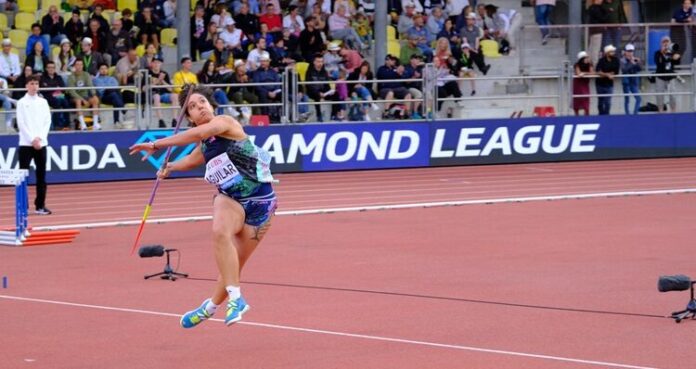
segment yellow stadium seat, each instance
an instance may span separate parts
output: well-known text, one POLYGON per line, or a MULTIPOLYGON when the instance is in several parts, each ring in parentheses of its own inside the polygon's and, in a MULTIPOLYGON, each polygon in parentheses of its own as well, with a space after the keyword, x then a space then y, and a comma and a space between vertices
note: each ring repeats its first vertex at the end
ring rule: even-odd
POLYGON ((60 52, 61 49, 60 46, 52 45, 51 48, 51 54, 52 58, 54 58, 58 56, 60 52))
POLYGON ((14 54, 19 56, 20 55, 19 51, 16 47, 12 47, 10 51, 11 54, 14 54))
POLYGON ((31 25, 36 22, 36 18, 34 14, 21 12, 15 15, 15 28, 22 30, 31 31, 31 25))
POLYGON ((398 58, 400 55, 400 45, 399 41, 395 40, 388 40, 388 45, 387 50, 388 54, 390 54, 398 58))
POLYGON ((48 12, 48 8, 52 5, 54 5, 58 8, 59 12, 61 8, 61 0, 41 0, 41 9, 43 13, 44 14, 48 12))
POLYGON ((298 75, 300 81, 305 81, 306 73, 309 66, 309 63, 305 62, 297 62, 295 65, 295 69, 298 75))
POLYGON ((0 32, 4 31, 4 30, 8 29, 8 19, 5 13, 0 13, 0 32))
POLYGON ((118 0, 117 3, 117 7, 119 11, 122 11, 127 8, 134 12, 138 9, 137 4, 137 0, 118 0))
POLYGON ((27 43, 27 40, 29 36, 29 32, 28 32, 24 30, 15 29, 9 31, 9 37, 14 47, 18 47, 25 48, 27 43))
POLYGON ((493 58, 497 58, 501 56, 499 52, 499 47, 497 42, 493 40, 481 40, 480 43, 483 55, 486 57, 493 58))
POLYGON ((22 12, 35 13, 38 9, 38 0, 19 0, 18 3, 18 8, 20 12, 22 12))
POLYGON ((143 57, 143 56, 145 53, 145 46, 142 44, 141 44, 136 47, 136 52, 138 57, 143 57))
POLYGON ((177 30, 174 28, 164 28, 161 32, 161 41, 162 45, 175 47, 174 39, 177 37, 177 30))
POLYGON ((110 26, 114 19, 115 19, 114 16, 115 11, 113 10, 103 10, 102 14, 109 24, 110 26))
POLYGON ((395 40, 397 39, 396 35, 397 36, 396 28, 395 27, 391 25, 387 25, 387 40, 395 40))

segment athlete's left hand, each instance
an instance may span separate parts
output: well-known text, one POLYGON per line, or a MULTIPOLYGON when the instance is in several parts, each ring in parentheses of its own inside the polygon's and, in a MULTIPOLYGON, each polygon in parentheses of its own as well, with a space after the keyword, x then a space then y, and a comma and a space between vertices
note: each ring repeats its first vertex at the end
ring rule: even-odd
POLYGON ((143 143, 135 144, 130 147, 129 148, 130 152, 128 154, 133 155, 141 151, 145 151, 146 153, 141 160, 144 161, 149 157, 155 152, 158 150, 153 146, 151 142, 145 142, 143 143))

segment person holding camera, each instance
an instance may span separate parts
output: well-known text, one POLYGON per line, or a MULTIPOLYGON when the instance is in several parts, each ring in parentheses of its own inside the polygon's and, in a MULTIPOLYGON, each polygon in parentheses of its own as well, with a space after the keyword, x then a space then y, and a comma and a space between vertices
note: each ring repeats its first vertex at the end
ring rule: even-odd
POLYGON ((678 52, 679 49, 677 44, 673 44, 669 36, 664 36, 661 41, 661 49, 655 53, 656 74, 659 74, 656 78, 656 92, 662 94, 657 96, 657 104, 660 112, 668 110, 664 103, 665 96, 669 97, 669 111, 676 112, 676 98, 673 92, 676 92, 675 75, 663 75, 673 73, 676 66, 680 64, 681 60, 681 56, 678 52))
POLYGON ((627 44, 624 49, 624 55, 620 62, 621 68, 621 74, 624 75, 622 79, 622 84, 624 96, 624 102, 625 114, 638 114, 642 99, 640 95, 640 77, 630 77, 626 75, 638 74, 642 70, 640 59, 634 56, 635 48, 633 44, 627 44), (635 106, 632 112, 630 109, 630 94, 633 94, 635 101, 635 106))

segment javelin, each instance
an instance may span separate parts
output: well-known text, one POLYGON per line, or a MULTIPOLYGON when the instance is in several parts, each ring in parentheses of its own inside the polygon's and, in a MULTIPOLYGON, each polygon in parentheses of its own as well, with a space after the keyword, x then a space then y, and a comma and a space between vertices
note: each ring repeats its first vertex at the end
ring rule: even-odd
MULTIPOLYGON (((135 241, 131 250, 131 255, 133 254, 138 244, 147 219, 150 213, 152 205, 154 201, 155 195, 161 181, 160 177, 158 175, 150 196, 149 201, 145 208, 141 223, 138 230, 135 241)), ((178 132, 185 113, 187 104, 194 86, 190 85, 184 102, 182 106, 182 110, 179 115, 173 134, 176 135, 178 132)), ((167 149, 164 160, 160 168, 160 170, 164 169, 168 163, 173 146, 169 146, 167 149)))

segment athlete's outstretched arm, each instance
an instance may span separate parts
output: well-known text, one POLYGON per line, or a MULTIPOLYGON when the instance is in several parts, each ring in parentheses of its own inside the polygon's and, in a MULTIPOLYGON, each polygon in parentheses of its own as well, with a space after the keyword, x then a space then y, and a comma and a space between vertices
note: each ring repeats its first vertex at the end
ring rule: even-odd
POLYGON ((167 178, 171 172, 176 171, 185 171, 194 169, 204 163, 205 159, 199 144, 192 152, 185 157, 179 160, 172 162, 167 163, 165 167, 158 171, 157 176, 162 179, 167 178))

